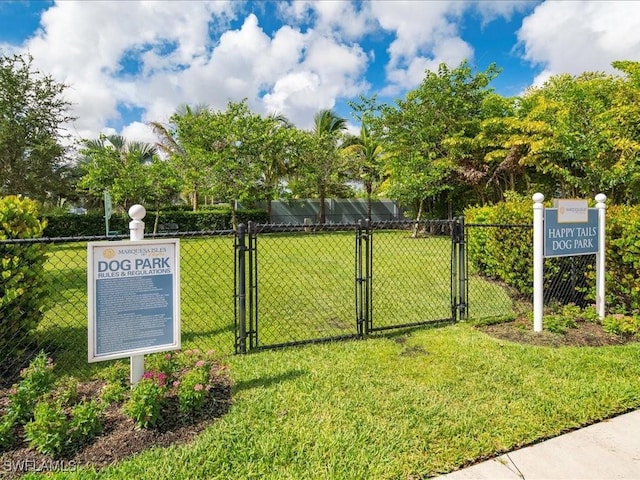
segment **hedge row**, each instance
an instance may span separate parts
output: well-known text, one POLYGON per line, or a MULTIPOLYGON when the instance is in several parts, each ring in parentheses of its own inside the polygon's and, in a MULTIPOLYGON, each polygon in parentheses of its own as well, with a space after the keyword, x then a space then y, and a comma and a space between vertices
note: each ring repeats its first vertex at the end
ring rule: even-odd
MULTIPOLYGON (((640 206, 609 206, 606 215, 606 298, 607 310, 611 312, 629 313, 640 310, 640 221, 640 206)), ((502 281, 523 295, 532 296, 533 261, 532 228, 495 227, 468 227, 469 260, 481 275, 502 281)), ((473 207, 465 210, 465 223, 470 224, 489 224, 498 225, 521 224, 532 225, 533 212, 531 198, 513 195, 504 202, 493 206, 473 207)), ((569 274, 563 264, 568 258, 545 259, 545 294, 555 286, 567 284, 569 274)), ((580 270, 580 277, 577 286, 585 290, 583 297, 592 301, 595 297, 595 276, 593 263, 576 262, 580 270)))
MULTIPOLYGON (((181 211, 177 210, 160 212, 159 219, 159 224, 177 226, 178 231, 185 232, 195 231, 226 230, 232 228, 231 213, 229 209, 217 210, 187 211, 181 211)), ((105 235, 105 220, 101 214, 90 214, 82 215, 66 214, 46 217, 48 223, 43 235, 50 238, 61 237, 92 236, 105 235)), ((241 210, 237 212, 238 222, 244 222, 253 221, 259 223, 267 223, 267 215, 265 211, 259 210, 241 210)), ((121 234, 128 234, 130 217, 123 215, 113 215, 110 220, 109 230, 121 234)), ((152 212, 148 212, 144 220, 146 233, 152 233, 156 216, 152 212)))

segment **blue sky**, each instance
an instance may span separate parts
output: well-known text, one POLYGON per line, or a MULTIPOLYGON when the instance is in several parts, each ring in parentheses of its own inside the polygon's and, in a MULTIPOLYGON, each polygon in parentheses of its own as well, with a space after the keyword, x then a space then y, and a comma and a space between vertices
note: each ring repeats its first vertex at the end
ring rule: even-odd
POLYGON ((247 99, 254 112, 284 114, 301 128, 310 128, 315 111, 329 107, 351 121, 347 101, 376 93, 385 101, 401 97, 420 83, 426 69, 435 69, 442 61, 453 67, 466 59, 480 71, 495 62, 503 70, 492 86, 503 96, 519 95, 530 86, 540 85, 552 75, 562 73, 578 74, 587 71, 611 71, 612 60, 640 60, 640 1, 462 1, 414 1, 386 0, 360 1, 170 1, 0 1, 0 51, 5 54, 30 52, 38 69, 69 85, 67 93, 77 119, 66 128, 74 135, 88 139, 102 133, 118 133, 135 140, 154 141, 146 122, 165 121, 182 104, 206 104, 214 108, 224 108, 228 101, 247 99))

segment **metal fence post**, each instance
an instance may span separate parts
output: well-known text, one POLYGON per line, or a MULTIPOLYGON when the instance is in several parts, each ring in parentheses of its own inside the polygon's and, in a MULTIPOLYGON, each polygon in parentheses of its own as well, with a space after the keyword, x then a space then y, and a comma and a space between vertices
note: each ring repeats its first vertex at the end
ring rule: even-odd
POLYGON ((248 288, 249 297, 248 306, 248 329, 245 329, 245 333, 249 338, 249 348, 252 349, 258 347, 258 279, 257 234, 256 223, 252 221, 248 221, 248 245, 247 249, 248 255, 248 279, 249 283, 248 288))
POLYGON ((357 332, 359 336, 363 337, 369 334, 372 327, 372 239, 370 219, 366 219, 363 226, 362 220, 359 220, 356 228, 356 270, 355 274, 356 288, 356 314, 357 332))
POLYGON ((464 216, 460 216, 457 223, 458 233, 458 287, 459 291, 458 296, 459 300, 458 305, 459 320, 466 320, 468 313, 468 308, 467 287, 468 283, 466 267, 466 244, 465 229, 464 216))
POLYGON ((245 237, 246 233, 244 224, 239 224, 237 230, 236 257, 237 261, 236 265, 237 269, 236 276, 236 300, 237 304, 236 319, 236 325, 237 329, 236 334, 237 338, 236 343, 236 353, 246 354, 246 266, 245 262, 246 248, 245 237))
POLYGON ((373 279, 373 231, 371 225, 371 219, 367 218, 365 221, 366 262, 365 273, 365 299, 366 303, 365 318, 365 335, 368 335, 373 327, 373 287, 372 283, 373 279))

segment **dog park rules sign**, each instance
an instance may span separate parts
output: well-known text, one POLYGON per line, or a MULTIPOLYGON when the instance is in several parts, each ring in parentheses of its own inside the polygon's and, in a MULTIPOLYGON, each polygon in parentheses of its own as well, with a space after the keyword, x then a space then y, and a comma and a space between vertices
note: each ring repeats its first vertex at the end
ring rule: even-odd
POLYGON ((180 348, 179 244, 179 239, 164 240, 88 242, 88 361, 92 362, 141 355, 180 348))

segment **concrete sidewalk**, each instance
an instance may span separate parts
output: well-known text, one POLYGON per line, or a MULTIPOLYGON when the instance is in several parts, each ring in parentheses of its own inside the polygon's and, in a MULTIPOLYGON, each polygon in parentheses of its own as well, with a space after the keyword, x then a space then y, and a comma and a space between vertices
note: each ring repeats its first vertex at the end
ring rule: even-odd
POLYGON ((640 480, 640 409, 548 440, 442 476, 435 477, 439 480, 488 479, 517 479, 521 480, 548 479, 587 479, 600 480, 611 479, 640 480))

